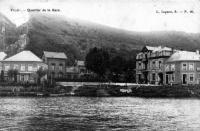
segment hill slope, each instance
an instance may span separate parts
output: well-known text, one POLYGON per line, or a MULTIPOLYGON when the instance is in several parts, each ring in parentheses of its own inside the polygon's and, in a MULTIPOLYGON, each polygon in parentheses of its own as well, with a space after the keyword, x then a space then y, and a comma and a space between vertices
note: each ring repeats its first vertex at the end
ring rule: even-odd
POLYGON ((129 57, 130 53, 134 55, 136 50, 140 50, 142 46, 147 45, 153 45, 151 46, 162 45, 172 47, 180 49, 191 50, 200 49, 200 34, 189 34, 182 32, 158 32, 146 33, 130 32, 122 30, 112 28, 96 24, 90 23, 84 21, 80 21, 69 19, 65 19, 59 16, 45 15, 32 15, 27 23, 18 28, 19 32, 23 32, 24 28, 28 25, 28 29, 29 43, 25 48, 31 50, 39 56, 41 56, 43 50, 56 51, 64 51, 70 58, 75 59, 84 59, 86 54, 89 49, 96 46, 101 47, 111 48, 115 52, 120 52, 120 54, 129 57))

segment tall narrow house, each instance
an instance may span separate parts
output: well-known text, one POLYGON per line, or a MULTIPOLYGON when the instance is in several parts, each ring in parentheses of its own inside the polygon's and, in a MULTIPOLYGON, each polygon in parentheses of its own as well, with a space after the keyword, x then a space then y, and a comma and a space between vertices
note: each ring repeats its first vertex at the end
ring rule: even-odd
POLYGON ((48 77, 49 79, 60 78, 64 78, 66 73, 66 63, 67 57, 64 52, 54 52, 44 51, 43 56, 42 58, 44 62, 48 65, 48 77))

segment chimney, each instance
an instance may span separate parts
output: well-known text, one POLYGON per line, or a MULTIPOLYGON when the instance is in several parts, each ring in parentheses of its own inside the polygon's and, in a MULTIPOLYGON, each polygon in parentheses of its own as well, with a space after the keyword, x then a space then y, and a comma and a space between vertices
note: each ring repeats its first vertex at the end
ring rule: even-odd
POLYGON ((200 55, 199 54, 199 50, 196 50, 196 54, 200 55))

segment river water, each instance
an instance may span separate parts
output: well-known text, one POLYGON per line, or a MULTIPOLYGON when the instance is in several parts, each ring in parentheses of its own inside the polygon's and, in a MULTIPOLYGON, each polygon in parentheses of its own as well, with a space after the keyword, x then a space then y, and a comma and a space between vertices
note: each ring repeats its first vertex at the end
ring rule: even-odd
POLYGON ((128 97, 116 97, 102 98, 90 97, 92 98, 84 97, 72 97, 38 98, 6 98, 0 98, 0 130, 16 131, 48 131, 57 131, 62 130, 67 131, 76 130, 84 130, 88 131, 99 130, 134 130, 138 131, 151 130, 164 130, 162 131, 171 130, 190 131, 196 130, 200 130, 200 100, 194 99, 151 99, 128 97))

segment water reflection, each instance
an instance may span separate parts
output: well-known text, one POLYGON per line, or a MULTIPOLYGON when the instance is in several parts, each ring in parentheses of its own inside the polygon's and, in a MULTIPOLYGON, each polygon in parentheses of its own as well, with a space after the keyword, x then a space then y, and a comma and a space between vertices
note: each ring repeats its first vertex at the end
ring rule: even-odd
POLYGON ((147 130, 200 130, 200 114, 199 110, 200 106, 200 100, 190 99, 153 99, 133 98, 127 97, 121 98, 101 98, 71 97, 59 97, 57 98, 0 98, 0 130, 46 130, 56 131, 59 130, 142 130, 140 131, 147 130))

